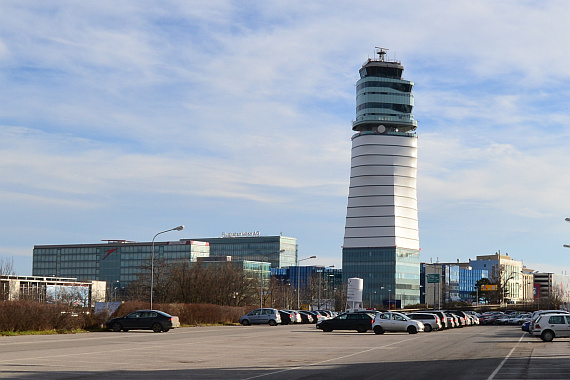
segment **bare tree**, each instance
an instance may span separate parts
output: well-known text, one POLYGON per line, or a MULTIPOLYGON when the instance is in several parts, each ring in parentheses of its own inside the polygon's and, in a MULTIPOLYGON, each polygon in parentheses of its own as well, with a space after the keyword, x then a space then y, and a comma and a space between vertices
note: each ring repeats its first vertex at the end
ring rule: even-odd
POLYGON ((0 275, 15 275, 14 266, 14 261, 13 257, 8 258, 6 257, 0 257, 0 275))

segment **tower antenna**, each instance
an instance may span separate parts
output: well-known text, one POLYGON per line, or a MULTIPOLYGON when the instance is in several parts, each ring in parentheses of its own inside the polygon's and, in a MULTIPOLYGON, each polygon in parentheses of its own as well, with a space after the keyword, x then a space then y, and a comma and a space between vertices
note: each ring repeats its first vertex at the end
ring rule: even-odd
POLYGON ((385 55, 387 54, 387 50, 389 50, 390 49, 379 47, 375 47, 376 51, 375 52, 379 57, 379 61, 384 62, 385 60, 385 55))

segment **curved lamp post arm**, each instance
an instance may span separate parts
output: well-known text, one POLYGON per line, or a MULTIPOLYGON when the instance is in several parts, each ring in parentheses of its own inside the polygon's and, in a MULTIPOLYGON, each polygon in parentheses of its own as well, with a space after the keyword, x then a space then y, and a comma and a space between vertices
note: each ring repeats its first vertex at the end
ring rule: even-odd
POLYGON ((156 237, 161 234, 172 231, 180 231, 186 228, 182 225, 179 226, 163 231, 159 232, 155 234, 152 240, 151 257, 151 278, 150 299, 150 308, 152 311, 153 307, 153 294, 154 274, 154 257, 155 249, 154 249, 156 237))

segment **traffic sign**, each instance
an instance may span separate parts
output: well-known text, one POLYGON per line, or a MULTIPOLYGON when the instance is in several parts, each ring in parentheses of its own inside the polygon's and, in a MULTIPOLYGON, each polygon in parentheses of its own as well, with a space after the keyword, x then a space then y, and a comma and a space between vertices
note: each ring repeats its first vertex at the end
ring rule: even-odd
POLYGON ((438 274, 428 274, 428 283, 439 283, 440 281, 440 275, 438 274))

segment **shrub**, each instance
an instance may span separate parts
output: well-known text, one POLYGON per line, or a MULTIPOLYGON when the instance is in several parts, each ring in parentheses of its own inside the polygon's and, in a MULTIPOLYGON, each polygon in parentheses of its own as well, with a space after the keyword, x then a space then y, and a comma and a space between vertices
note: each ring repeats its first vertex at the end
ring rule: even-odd
MULTIPOLYGON (((152 308, 163 311, 174 316, 178 316, 181 324, 186 325, 221 324, 226 324, 237 323, 242 315, 251 309, 247 307, 221 306, 210 304, 155 304, 152 308)), ((148 309, 149 305, 145 302, 133 302, 124 302, 111 317, 123 316, 131 312, 142 309, 148 309)))
POLYGON ((82 313, 66 305, 60 304, 48 304, 31 301, 5 301, 0 303, 0 331, 9 332, 32 331, 54 330, 61 331, 69 331, 84 328, 84 318, 82 313))

